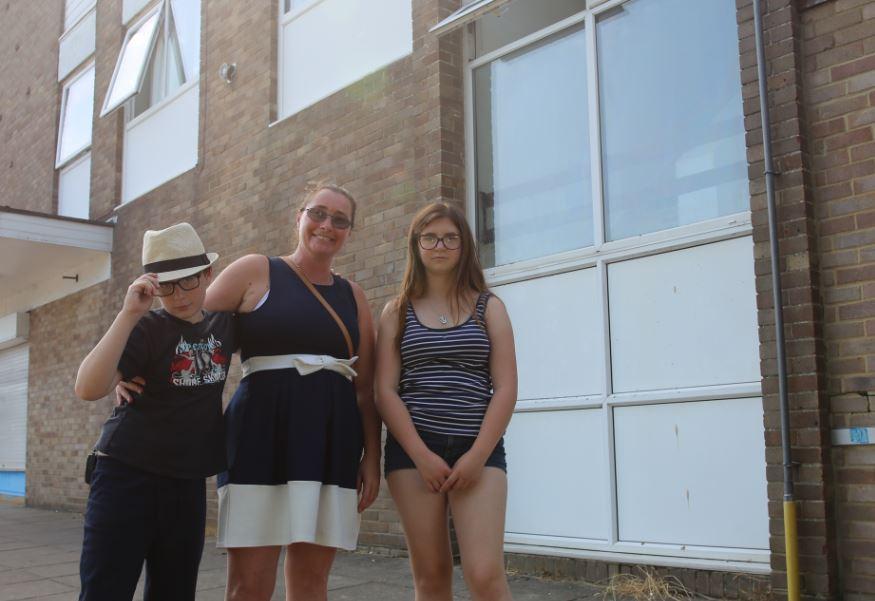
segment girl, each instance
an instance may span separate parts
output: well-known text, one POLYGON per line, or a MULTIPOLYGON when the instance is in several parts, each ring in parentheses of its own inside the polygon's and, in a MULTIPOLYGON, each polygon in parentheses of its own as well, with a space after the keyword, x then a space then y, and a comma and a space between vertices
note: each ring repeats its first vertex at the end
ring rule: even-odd
POLYGON ((462 562, 463 574, 474 600, 502 601, 511 599, 504 570, 503 539, 507 486, 503 435, 512 414, 518 390, 512 327, 504 304, 488 291, 468 226, 461 211, 451 206, 435 202, 422 209, 414 218, 409 231, 407 265, 399 296, 387 305, 380 320, 377 347, 376 395, 378 409, 389 430, 385 448, 385 470, 389 489, 401 515, 413 571, 417 601, 451 601, 452 561, 447 514, 452 511, 462 562))

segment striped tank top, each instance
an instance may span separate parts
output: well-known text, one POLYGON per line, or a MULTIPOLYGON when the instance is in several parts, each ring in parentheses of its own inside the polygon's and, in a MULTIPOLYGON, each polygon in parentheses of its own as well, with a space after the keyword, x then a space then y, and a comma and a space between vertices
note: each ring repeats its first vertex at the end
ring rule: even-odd
POLYGON ((485 326, 485 311, 490 292, 479 295, 471 318, 458 326, 441 329, 429 328, 419 321, 410 302, 407 307, 404 331, 401 342, 401 369, 399 392, 417 429, 446 435, 477 436, 493 391, 489 367, 490 343, 485 326))

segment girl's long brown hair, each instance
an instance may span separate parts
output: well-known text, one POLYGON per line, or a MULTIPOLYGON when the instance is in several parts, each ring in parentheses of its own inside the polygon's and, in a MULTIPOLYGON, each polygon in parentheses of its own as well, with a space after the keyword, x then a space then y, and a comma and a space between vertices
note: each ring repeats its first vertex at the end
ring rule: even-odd
POLYGON ((461 255, 455 271, 455 279, 452 290, 450 310, 458 317, 467 301, 466 294, 473 291, 479 294, 488 290, 476 250, 472 234, 464 215, 456 206, 437 202, 426 206, 414 216, 408 232, 407 257, 406 266, 399 293, 395 300, 395 307, 398 313, 398 334, 396 340, 399 349, 406 321, 406 311, 411 300, 422 297, 426 291, 427 282, 425 270, 419 252, 419 236, 424 228, 437 219, 448 218, 458 229, 461 241, 460 251, 461 255))

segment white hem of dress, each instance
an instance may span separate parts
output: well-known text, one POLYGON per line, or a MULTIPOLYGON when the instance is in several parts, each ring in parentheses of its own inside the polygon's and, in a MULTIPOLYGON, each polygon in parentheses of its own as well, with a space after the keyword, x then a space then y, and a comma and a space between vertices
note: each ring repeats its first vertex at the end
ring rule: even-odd
POLYGON ((294 543, 303 542, 355 551, 360 527, 360 516, 357 510, 357 492, 353 489, 311 481, 290 481, 280 485, 256 485, 228 484, 218 489, 219 505, 217 547, 226 548, 268 546, 283 546, 294 543))

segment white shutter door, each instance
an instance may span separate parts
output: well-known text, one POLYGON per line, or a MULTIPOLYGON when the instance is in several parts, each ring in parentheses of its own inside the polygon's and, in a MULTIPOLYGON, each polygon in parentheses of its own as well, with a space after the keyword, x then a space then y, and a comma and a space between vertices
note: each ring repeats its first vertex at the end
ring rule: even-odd
POLYGON ((24 471, 25 467, 27 427, 27 405, 29 345, 23 344, 12 348, 0 351, 0 470, 24 471))

